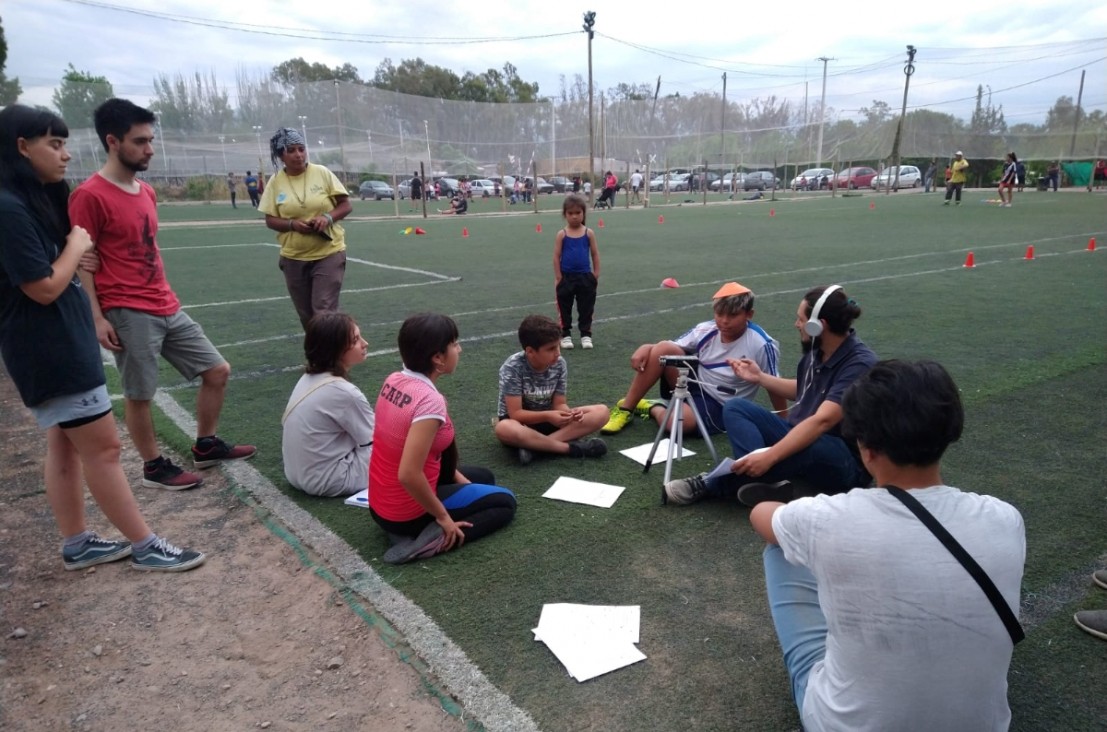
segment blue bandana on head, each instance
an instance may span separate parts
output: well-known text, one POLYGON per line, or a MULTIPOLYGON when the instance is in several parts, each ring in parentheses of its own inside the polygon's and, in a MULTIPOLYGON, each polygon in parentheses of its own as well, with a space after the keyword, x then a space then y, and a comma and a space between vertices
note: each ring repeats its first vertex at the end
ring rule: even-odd
POLYGON ((283 127, 277 130, 270 140, 271 159, 275 164, 279 162, 284 151, 291 145, 306 145, 306 141, 300 131, 293 128, 283 127))

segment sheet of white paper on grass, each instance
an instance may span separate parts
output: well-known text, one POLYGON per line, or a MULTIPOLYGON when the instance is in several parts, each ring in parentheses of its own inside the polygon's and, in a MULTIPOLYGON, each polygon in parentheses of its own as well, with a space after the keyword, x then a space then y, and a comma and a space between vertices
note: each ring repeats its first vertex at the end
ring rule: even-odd
MULTIPOLYGON (((653 442, 622 450, 619 453, 641 464, 645 465, 652 449, 653 442)), ((666 438, 659 443, 653 458, 653 463, 662 463, 666 461, 668 453, 670 439, 666 438)), ((674 459, 678 459, 695 455, 696 453, 684 446, 680 450, 674 449, 674 459)))
POLYGON ((551 632, 546 630, 542 641, 565 667, 571 676, 579 682, 585 681, 646 659, 645 655, 633 643, 613 640, 597 636, 581 636, 577 630, 561 629, 551 632))
POLYGON ((359 492, 346 498, 344 502, 346 504, 365 508, 369 508, 368 495, 368 487, 359 492))
POLYGON ((600 606, 569 603, 550 603, 543 606, 538 626, 534 631, 537 640, 543 640, 541 633, 542 629, 584 628, 604 636, 635 643, 639 643, 640 621, 640 606, 600 606))
POLYGON ((581 682, 645 659, 645 655, 636 648, 640 631, 640 606, 595 606, 567 603, 551 603, 543 606, 538 626, 534 629, 535 639, 545 643, 576 681, 581 682))
POLYGON ((625 489, 625 487, 592 482, 561 476, 555 482, 542 496, 547 498, 602 507, 610 508, 625 489))

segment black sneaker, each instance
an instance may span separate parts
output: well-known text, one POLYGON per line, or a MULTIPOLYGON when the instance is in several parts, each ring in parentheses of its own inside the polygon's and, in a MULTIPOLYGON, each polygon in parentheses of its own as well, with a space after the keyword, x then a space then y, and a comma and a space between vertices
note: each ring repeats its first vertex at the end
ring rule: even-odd
POLYGON ((196 551, 177 547, 160 537, 152 545, 143 551, 135 550, 132 555, 131 567, 137 570, 167 572, 180 572, 189 570, 199 566, 205 561, 206 557, 203 553, 196 551))
POLYGON ((570 448, 569 456, 581 458, 590 457, 600 457, 607 453, 607 447, 603 440, 598 438, 589 438, 585 439, 572 441, 568 443, 570 448))
POLYGON ((203 480, 199 475, 186 471, 172 463, 168 458, 162 457, 153 469, 144 467, 141 483, 142 487, 157 488, 173 491, 183 490, 193 488, 202 484, 203 480))
POLYGON ((783 480, 775 483, 764 483, 756 482, 746 484, 739 488, 737 495, 738 501, 744 505, 752 507, 762 502, 773 501, 787 503, 797 498, 791 481, 783 480))
POLYGON ((528 465, 534 460, 534 456, 531 450, 524 448, 518 448, 517 453, 519 465, 528 465))
POLYGON ((131 543, 127 541, 112 541, 103 539, 93 532, 80 545, 63 548, 63 561, 65 569, 70 571, 77 570, 99 564, 117 561, 125 558, 131 555, 132 551, 131 543))
POLYGON ((202 469, 212 467, 222 462, 248 459, 253 458, 257 451, 256 447, 249 445, 237 445, 229 444, 217 437, 213 437, 202 449, 198 443, 191 448, 195 467, 202 469))

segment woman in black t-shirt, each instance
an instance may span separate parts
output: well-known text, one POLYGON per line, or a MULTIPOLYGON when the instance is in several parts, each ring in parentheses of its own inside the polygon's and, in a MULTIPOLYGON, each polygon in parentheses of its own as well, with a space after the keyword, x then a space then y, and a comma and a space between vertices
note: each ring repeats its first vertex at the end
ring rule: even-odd
POLYGON ((47 497, 63 539, 62 558, 67 571, 130 557, 133 568, 151 571, 183 571, 200 565, 206 557, 200 552, 177 548, 152 532, 145 523, 120 463, 120 440, 112 412, 88 299, 76 274, 81 265, 95 267, 94 244, 83 227, 70 227, 67 209, 69 189, 64 177, 69 156, 65 146, 68 130, 64 122, 51 113, 15 104, 0 112, 0 219, 6 223, 0 231, 0 354, 25 403, 46 433, 45 485, 47 497), (107 517, 130 541, 102 539, 85 524, 82 473, 93 497, 107 517))

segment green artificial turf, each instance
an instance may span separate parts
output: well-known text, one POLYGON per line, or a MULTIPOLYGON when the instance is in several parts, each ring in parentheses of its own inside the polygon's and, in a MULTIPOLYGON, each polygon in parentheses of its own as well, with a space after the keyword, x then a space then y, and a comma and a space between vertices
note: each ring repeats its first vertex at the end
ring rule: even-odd
MULTIPOLYGON (((299 326, 278 271, 274 237, 249 208, 162 205, 161 246, 169 278, 185 305, 235 368, 219 430, 230 440, 255 442, 261 450, 253 465, 354 547, 384 578, 425 610, 500 689, 548 730, 793 729, 799 726, 765 603, 760 548, 741 506, 710 501, 689 507, 660 506, 661 463, 648 474, 617 451, 653 440, 656 428, 642 421, 607 440, 611 452, 600 460, 541 459, 523 469, 492 437, 499 364, 519 347, 513 332, 524 315, 534 312, 555 316, 551 260, 560 209, 536 214, 391 219, 392 202, 356 202, 354 215, 380 218, 347 223, 348 257, 342 307, 357 319, 374 355, 351 375, 372 401, 384 377, 400 365, 394 350, 398 325, 411 313, 430 309, 455 315, 465 349, 457 373, 438 382, 450 403, 463 462, 485 465, 519 495, 519 514, 509 529, 455 553, 398 568, 380 563, 387 541, 365 511, 295 493, 284 482, 280 459, 280 418, 302 362, 299 326), (531 634, 544 603, 641 604, 644 662, 579 685, 531 634), (540 498, 560 474, 627 487, 613 509, 601 509, 540 498), (228 221, 228 226, 186 225, 206 218, 228 221), (416 223, 426 236, 400 233, 416 223)), ((856 330, 881 357, 940 360, 958 380, 967 409, 966 437, 947 454, 946 481, 1010 501, 1023 512, 1029 539, 1024 594, 1073 598, 1043 613, 1016 654, 1010 677, 1015 729, 1092 729, 1107 716, 1107 646, 1076 629, 1070 618, 1076 606, 1107 606, 1107 593, 1082 585, 1107 549, 1105 486, 1107 253, 1085 251, 1090 236, 1106 237, 1103 196, 1025 194, 1008 210, 982 202, 993 194, 970 190, 962 207, 941 207, 939 196, 794 197, 746 204, 661 206, 589 213, 602 257, 594 351, 568 351, 570 404, 615 403, 630 382, 629 355, 640 343, 674 337, 711 314, 710 297, 723 281, 738 280, 758 293, 755 320, 781 342, 783 375, 792 375, 799 356, 794 314, 804 291, 816 285, 840 282, 864 310, 856 330), (658 287, 669 276, 681 283, 677 290, 658 287), (962 267, 970 250, 977 266, 962 267)), ((162 385, 192 412, 195 389, 165 366, 162 385)), ((677 478, 711 467, 702 439, 687 442, 698 454, 673 466, 677 478)), ((187 445, 187 439, 159 420, 168 442, 187 445)), ((560 196, 541 197, 543 207, 559 206, 560 196)), ((727 455, 726 439, 715 437, 715 449, 727 455)), ((498 212, 498 200, 477 205, 498 212)))

